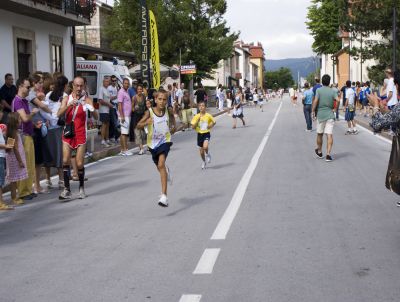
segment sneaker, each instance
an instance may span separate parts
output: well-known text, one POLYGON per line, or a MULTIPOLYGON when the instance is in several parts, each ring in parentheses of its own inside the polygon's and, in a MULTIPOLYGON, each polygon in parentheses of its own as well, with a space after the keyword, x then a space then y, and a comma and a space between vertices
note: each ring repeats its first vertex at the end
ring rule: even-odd
POLYGON ((59 200, 63 200, 65 201, 70 200, 72 199, 72 195, 70 191, 64 188, 64 189, 59 196, 59 200))
POLYGON ((349 135, 353 133, 352 131, 348 130, 347 130, 345 134, 345 135, 349 135))
POLYGON ((142 149, 141 148, 138 154, 141 155, 145 154, 144 153, 144 150, 142 149))
POLYGON ((355 130, 353 130, 352 133, 354 135, 358 134, 359 132, 357 129, 355 130))
POLYGON ((320 160, 321 158, 322 160, 323 156, 322 152, 318 152, 318 149, 315 149, 315 153, 320 160))
POLYGON ((208 153, 206 156, 207 163, 210 164, 211 162, 211 155, 208 153))
POLYGON ((4 203, 0 203, 0 211, 8 210, 12 210, 14 209, 13 207, 8 205, 4 203))
POLYGON ((132 156, 133 154, 133 153, 129 151, 125 151, 125 156, 132 156))
POLYGON ((158 205, 162 207, 168 207, 168 199, 166 195, 164 194, 163 193, 160 197, 159 202, 158 200, 158 205))
POLYGON ((126 156, 125 151, 122 151, 117 155, 122 156, 126 156))
POLYGON ((167 174, 167 181, 168 181, 171 186, 172 184, 172 177, 171 172, 168 166, 166 166, 167 174))
POLYGON ((326 158, 326 162, 329 162, 333 161, 333 158, 329 155, 327 155, 326 158))
POLYGON ((80 188, 79 190, 78 199, 84 199, 88 196, 85 194, 84 188, 80 188))
POLYGON ((31 194, 26 196, 25 196, 21 198, 23 201, 31 200, 35 197, 31 194))
POLYGON ((400 206, 400 201, 397 201, 396 204, 399 208, 400 206))
POLYGON ((204 169, 202 170, 206 169, 206 163, 207 162, 203 161, 201 167, 201 169, 204 169))

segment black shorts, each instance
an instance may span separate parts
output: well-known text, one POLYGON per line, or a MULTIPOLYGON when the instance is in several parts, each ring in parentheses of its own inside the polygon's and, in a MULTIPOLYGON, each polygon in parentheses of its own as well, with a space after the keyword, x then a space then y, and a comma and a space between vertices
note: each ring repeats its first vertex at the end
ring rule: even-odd
POLYGON ((154 149, 149 148, 149 150, 152 155, 152 159, 155 164, 158 165, 160 155, 163 154, 164 154, 167 159, 168 154, 173 143, 171 142, 168 143, 165 143, 154 149))
POLYGON ((108 113, 100 113, 100 121, 103 123, 109 123, 110 121, 110 114, 108 113))
POLYGON ((202 148, 204 143, 204 141, 210 141, 211 137, 210 132, 206 133, 198 133, 197 139, 197 143, 198 147, 202 148))

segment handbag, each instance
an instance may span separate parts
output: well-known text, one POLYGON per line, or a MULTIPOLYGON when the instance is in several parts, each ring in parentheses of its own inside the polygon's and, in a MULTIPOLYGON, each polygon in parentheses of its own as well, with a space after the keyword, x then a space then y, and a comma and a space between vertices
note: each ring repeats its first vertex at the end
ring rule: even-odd
POLYGON ((75 136, 74 123, 75 118, 79 107, 79 105, 77 105, 74 111, 73 117, 70 123, 66 123, 63 129, 63 136, 66 138, 72 138, 75 136))
POLYGON ((387 173, 386 178, 386 188, 395 193, 399 195, 400 195, 400 134, 398 133, 393 137, 392 144, 392 148, 389 161, 387 173))

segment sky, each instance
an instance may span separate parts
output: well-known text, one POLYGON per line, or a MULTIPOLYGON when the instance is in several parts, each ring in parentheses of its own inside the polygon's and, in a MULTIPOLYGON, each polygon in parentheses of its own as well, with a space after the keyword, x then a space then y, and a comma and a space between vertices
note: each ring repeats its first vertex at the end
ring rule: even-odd
POLYGON ((305 25, 307 8, 310 4, 311 0, 227 0, 228 8, 226 16, 227 22, 232 31, 240 31, 240 38, 245 42, 260 42, 263 44, 267 59, 301 58, 314 55, 311 48, 313 40, 305 25))

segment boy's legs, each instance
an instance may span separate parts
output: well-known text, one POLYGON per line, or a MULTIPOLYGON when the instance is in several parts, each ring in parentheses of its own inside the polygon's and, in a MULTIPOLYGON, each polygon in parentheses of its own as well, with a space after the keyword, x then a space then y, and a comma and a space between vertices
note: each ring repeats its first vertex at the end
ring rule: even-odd
POLYGON ((322 151, 323 139, 323 133, 318 133, 317 136, 317 148, 319 153, 323 152, 322 151))
POLYGON ((160 174, 161 182, 161 186, 162 192, 160 193, 167 195, 167 171, 165 163, 166 161, 166 157, 164 153, 163 153, 159 155, 158 160, 157 168, 160 174))
MULTIPOLYGON (((331 134, 327 134, 327 155, 330 155, 331 153, 332 148, 333 144, 333 135, 331 134)), ((322 145, 321 146, 322 148, 322 145)))

